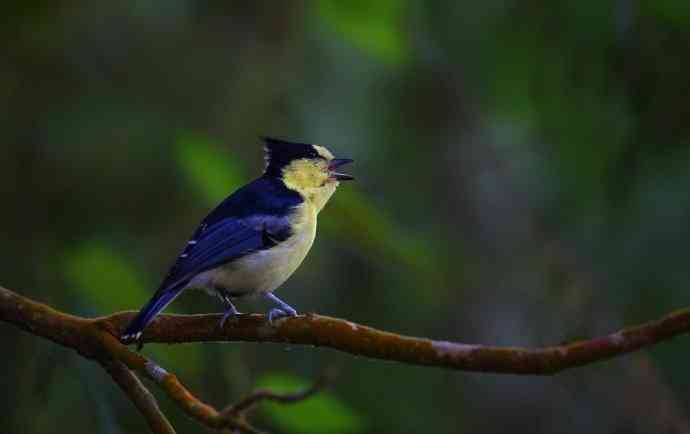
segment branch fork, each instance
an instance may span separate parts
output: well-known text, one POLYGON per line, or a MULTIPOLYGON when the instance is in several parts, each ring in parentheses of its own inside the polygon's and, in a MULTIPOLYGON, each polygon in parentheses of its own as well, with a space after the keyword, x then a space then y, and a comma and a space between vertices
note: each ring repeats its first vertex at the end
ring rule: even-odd
MULTIPOLYGON (((528 348, 474 345, 406 336, 379 330, 340 319, 313 314, 284 318, 269 324, 264 315, 242 314, 218 327, 220 315, 160 315, 146 329, 142 338, 143 343, 231 342, 242 341, 284 343, 325 347, 364 357, 464 371, 527 375, 552 375, 566 370, 626 354, 690 332, 690 308, 666 315, 660 319, 624 329, 605 336, 552 347, 528 348)), ((311 396, 324 386, 325 377, 308 389, 294 394, 282 395, 266 390, 258 390, 220 411, 198 399, 182 385, 176 376, 122 344, 118 338, 135 313, 131 312, 116 313, 106 317, 90 319, 69 315, 0 287, 0 320, 74 350, 83 356, 99 362, 135 405, 155 434, 169 434, 175 431, 160 410, 155 399, 136 374, 142 375, 154 382, 186 413, 208 428, 253 434, 259 432, 246 421, 246 416, 258 403, 266 400, 284 403, 298 402, 311 396)))

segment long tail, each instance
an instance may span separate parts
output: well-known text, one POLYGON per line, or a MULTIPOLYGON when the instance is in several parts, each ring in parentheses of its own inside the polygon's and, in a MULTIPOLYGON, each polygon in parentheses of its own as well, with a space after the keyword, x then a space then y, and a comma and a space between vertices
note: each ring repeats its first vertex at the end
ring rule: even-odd
POLYGON ((127 342, 134 341, 138 341, 142 334, 144 329, 155 317, 159 313, 178 296, 184 287, 184 285, 178 285, 156 293, 140 311, 135 318, 131 321, 121 337, 122 341, 127 342))

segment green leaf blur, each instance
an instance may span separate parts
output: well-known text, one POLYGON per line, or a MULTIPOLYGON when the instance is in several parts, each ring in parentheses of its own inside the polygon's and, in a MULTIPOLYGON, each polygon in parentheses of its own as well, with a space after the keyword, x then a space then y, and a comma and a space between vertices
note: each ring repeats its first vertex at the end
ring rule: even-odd
POLYGON ((128 309, 147 300, 151 293, 146 281, 133 263, 104 243, 96 241, 86 241, 64 254, 63 269, 66 280, 77 289, 79 296, 103 314, 114 311, 128 309))
POLYGON ((232 191, 248 181, 239 163, 226 151, 221 150, 219 146, 209 139, 198 135, 183 135, 177 140, 176 149, 176 159, 183 172, 207 203, 216 204, 223 199, 232 191))
POLYGON ((317 10, 323 22, 324 27, 335 30, 345 39, 359 48, 389 63, 396 64, 404 61, 407 56, 407 46, 406 36, 402 29, 405 11, 407 3, 399 0, 383 0, 370 2, 361 0, 344 2, 335 0, 317 0, 317 10))
MULTIPOLYGON (((328 391, 324 391, 302 402, 287 405, 268 402, 261 405, 261 410, 284 432, 307 434, 343 434, 360 432, 364 427, 364 422, 361 416, 328 391)), ((284 374, 266 374, 258 380, 256 387, 261 388, 266 388, 278 393, 294 393, 309 387, 309 383, 301 378, 284 374)))

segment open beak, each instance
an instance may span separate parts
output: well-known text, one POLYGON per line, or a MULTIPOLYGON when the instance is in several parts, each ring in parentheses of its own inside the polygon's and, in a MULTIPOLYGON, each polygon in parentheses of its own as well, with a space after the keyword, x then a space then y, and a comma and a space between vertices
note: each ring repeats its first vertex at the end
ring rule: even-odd
POLYGON ((352 180, 355 178, 348 174, 342 173, 335 170, 341 166, 354 162, 353 160, 348 158, 337 158, 330 161, 329 168, 330 176, 335 179, 339 181, 347 181, 352 180))

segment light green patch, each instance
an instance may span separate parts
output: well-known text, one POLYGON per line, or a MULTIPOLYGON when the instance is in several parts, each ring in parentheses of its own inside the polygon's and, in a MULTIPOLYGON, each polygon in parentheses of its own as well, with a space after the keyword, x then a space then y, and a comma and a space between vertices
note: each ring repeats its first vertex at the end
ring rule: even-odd
POLYGON ((207 138, 193 135, 184 135, 179 138, 176 145, 176 159, 181 169, 197 190, 203 195, 205 202, 214 205, 222 200, 233 190, 246 183, 247 177, 240 163, 230 155, 227 151, 222 149, 207 138))
MULTIPOLYGON (((261 409, 283 432, 313 434, 319 434, 326 433, 333 434, 361 432, 364 428, 365 424, 361 416, 331 393, 322 391, 305 401, 294 404, 287 404, 267 403, 262 405, 261 409)), ((269 374, 262 377, 257 383, 257 387, 266 388, 278 393, 293 393, 309 388, 309 383, 297 377, 283 374, 269 374)))
POLYGON ((358 1, 319 0, 317 4, 317 12, 325 25, 339 33, 343 38, 357 47, 391 64, 398 64, 404 62, 409 55, 408 50, 407 36, 403 29, 406 2, 400 0, 358 1))
POLYGON ((62 269, 66 278, 76 289, 82 298, 100 312, 106 313, 115 310, 129 309, 148 300, 152 293, 150 287, 137 269, 132 261, 116 252, 109 245, 96 241, 87 241, 66 253, 62 265, 62 269))

